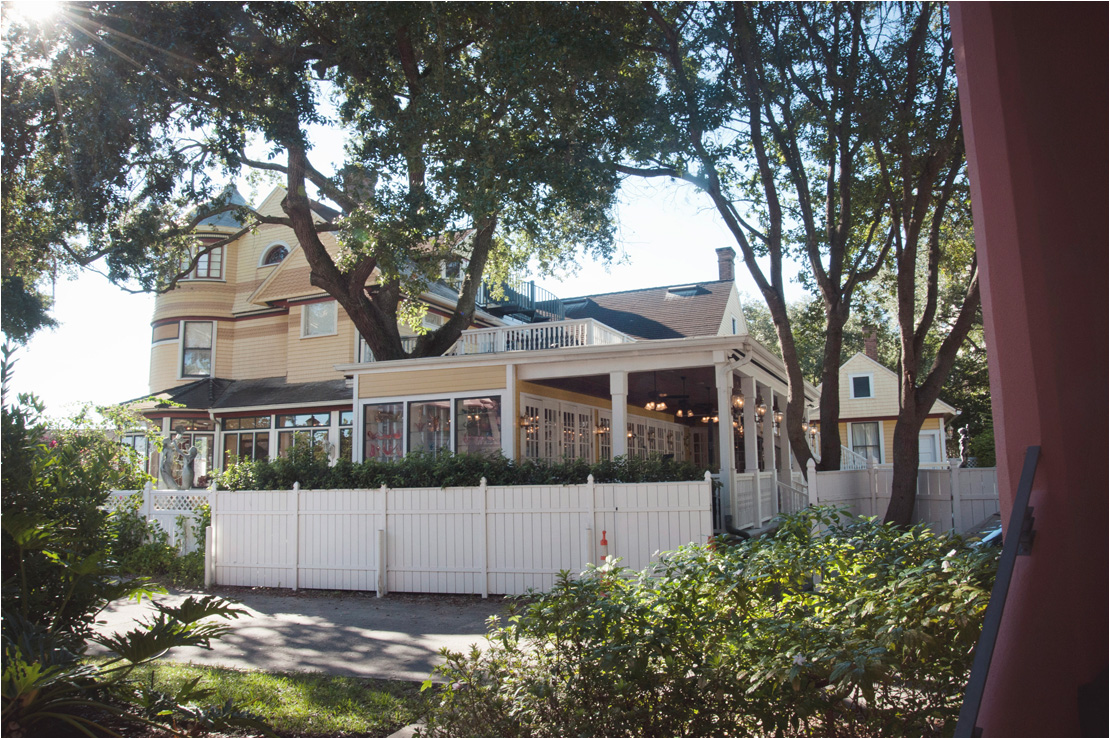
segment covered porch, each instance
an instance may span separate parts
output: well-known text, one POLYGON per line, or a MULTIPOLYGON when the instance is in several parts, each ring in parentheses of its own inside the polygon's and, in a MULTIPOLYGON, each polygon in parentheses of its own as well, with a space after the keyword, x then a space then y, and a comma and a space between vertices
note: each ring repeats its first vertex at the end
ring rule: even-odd
POLYGON ((497 452, 511 459, 547 461, 581 459, 591 463, 620 457, 641 458, 657 455, 710 468, 717 483, 712 521, 716 530, 758 528, 778 514, 805 506, 804 477, 790 449, 784 424, 787 387, 781 360, 750 337, 732 335, 645 341, 599 342, 585 341, 577 345, 545 346, 543 350, 496 350, 405 361, 403 371, 397 362, 380 362, 336 367, 352 378, 356 424, 356 461, 375 457, 383 427, 378 419, 387 418, 396 456, 415 451, 497 452), (427 417, 434 405, 440 440, 428 447, 427 417), (479 429, 480 439, 463 425, 479 429))

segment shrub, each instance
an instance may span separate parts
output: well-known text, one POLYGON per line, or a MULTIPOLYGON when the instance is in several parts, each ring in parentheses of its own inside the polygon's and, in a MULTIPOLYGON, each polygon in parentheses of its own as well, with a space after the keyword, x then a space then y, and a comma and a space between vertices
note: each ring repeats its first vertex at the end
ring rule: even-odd
POLYGON ((226 490, 269 489, 290 489, 296 482, 306 489, 374 489, 384 484, 390 488, 423 487, 476 486, 484 476, 489 485, 558 484, 582 484, 591 473, 597 483, 659 481, 688 481, 703 479, 705 471, 688 462, 679 462, 656 456, 644 459, 621 457, 591 465, 578 458, 553 463, 530 461, 516 462, 499 455, 491 457, 443 452, 437 454, 413 453, 395 462, 368 461, 357 463, 342 459, 330 467, 321 452, 306 445, 295 445, 288 455, 273 460, 241 461, 229 465, 218 477, 219 487, 226 490))
POLYGON ((688 546, 665 557, 655 570, 637 575, 615 566, 594 567, 576 579, 563 573, 553 591, 539 595, 490 635, 492 646, 486 653, 450 654, 438 672, 448 684, 438 689, 439 705, 428 718, 428 735, 519 736, 580 735, 727 735, 914 736, 951 734, 993 580, 997 551, 979 549, 952 535, 935 535, 921 527, 905 531, 867 519, 844 519, 834 510, 813 508, 785 519, 775 536, 716 546, 688 546))
MULTIPOLYGON (((142 579, 126 580, 109 553, 114 536, 102 506, 112 485, 142 483, 127 449, 103 434, 81 431, 48 434, 41 420, 42 405, 26 395, 11 407, 6 400, 11 355, 5 346, 3 366, 2 427, 2 551, 4 570, 1 637, 4 667, 0 676, 0 720, 5 736, 56 735, 67 728, 75 735, 119 735, 103 726, 106 719, 183 727, 193 734, 211 728, 238 725, 266 728, 229 705, 204 711, 191 703, 204 695, 193 688, 160 695, 129 678, 134 667, 157 657, 172 647, 194 645, 206 647, 227 628, 209 618, 233 618, 245 613, 214 597, 191 597, 176 608, 155 604, 157 614, 126 633, 109 637, 91 633, 97 615, 109 602, 124 596, 147 596, 153 591, 142 579), (89 642, 97 642, 110 652, 108 663, 93 665, 81 663, 89 642)), ((146 531, 131 523, 117 528, 130 542, 145 541, 146 531)))

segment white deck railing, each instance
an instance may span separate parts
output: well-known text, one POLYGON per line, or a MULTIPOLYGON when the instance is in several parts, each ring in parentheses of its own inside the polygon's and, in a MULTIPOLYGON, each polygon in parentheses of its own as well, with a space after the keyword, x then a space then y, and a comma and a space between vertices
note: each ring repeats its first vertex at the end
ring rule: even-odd
POLYGON ((578 346, 609 345, 633 342, 634 339, 593 319, 581 319, 516 326, 505 326, 493 328, 466 330, 446 355, 468 355, 517 351, 529 351, 578 346))
MULTIPOLYGON (((579 346, 610 345, 635 342, 634 338, 601 323, 591 318, 468 330, 464 331, 456 343, 443 354, 447 356, 473 355, 519 351, 532 351, 579 346)), ((414 348, 417 336, 402 337, 402 346, 407 353, 414 348)), ((366 362, 376 361, 369 351, 363 351, 361 361, 366 362)))

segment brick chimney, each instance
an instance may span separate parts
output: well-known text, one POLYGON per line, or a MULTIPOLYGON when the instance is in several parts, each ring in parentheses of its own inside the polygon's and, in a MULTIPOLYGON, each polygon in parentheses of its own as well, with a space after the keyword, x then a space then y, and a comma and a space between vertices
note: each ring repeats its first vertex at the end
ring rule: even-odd
POLYGON ((879 361, 877 348, 878 342, 878 331, 876 327, 872 326, 868 326, 864 328, 865 333, 864 340, 864 352, 867 357, 877 362, 879 361))
POLYGON ((735 279, 734 270, 734 262, 736 253, 734 249, 729 247, 715 249, 718 256, 719 270, 719 281, 732 281, 735 279))

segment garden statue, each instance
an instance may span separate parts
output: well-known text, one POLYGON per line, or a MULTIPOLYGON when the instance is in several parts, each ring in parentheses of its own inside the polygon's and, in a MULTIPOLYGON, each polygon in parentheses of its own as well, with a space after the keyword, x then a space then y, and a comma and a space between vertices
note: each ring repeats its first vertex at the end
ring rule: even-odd
POLYGON ((181 488, 187 490, 193 487, 195 475, 194 463, 199 451, 197 446, 193 445, 189 449, 183 456, 183 461, 181 475, 182 479, 181 488))
POLYGON ((175 461, 184 458, 180 449, 181 435, 171 433, 163 445, 159 470, 160 488, 167 489, 176 489, 180 488, 174 476, 173 469, 175 461))
POLYGON ((960 466, 965 468, 968 464, 968 430, 966 426, 959 428, 959 446, 960 466))

